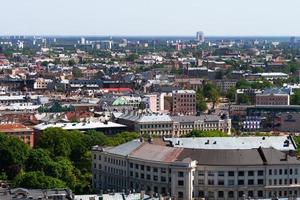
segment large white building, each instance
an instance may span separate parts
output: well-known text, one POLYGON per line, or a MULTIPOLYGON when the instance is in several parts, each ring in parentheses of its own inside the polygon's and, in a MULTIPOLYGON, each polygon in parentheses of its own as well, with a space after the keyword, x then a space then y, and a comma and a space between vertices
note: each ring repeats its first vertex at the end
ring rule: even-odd
MULTIPOLYGON (((172 147, 151 141, 145 142, 141 139, 132 141, 113 148, 103 148, 96 145, 92 150, 92 157, 93 187, 97 190, 110 190, 121 191, 125 189, 129 189, 137 191, 144 191, 148 194, 153 192, 179 200, 218 199, 224 199, 234 200, 251 198, 256 199, 271 198, 275 197, 286 198, 299 196, 300 192, 300 161, 293 155, 296 147, 290 137, 270 138, 259 137, 250 141, 241 139, 241 140, 232 139, 233 143, 228 149, 225 145, 217 144, 222 143, 222 139, 217 139, 215 145, 222 148, 215 148, 207 149, 202 147, 206 145, 207 141, 199 141, 194 144, 203 142, 200 147, 185 148, 188 144, 189 140, 195 140, 192 138, 184 139, 185 145, 177 147, 172 147), (282 151, 281 146, 292 149, 288 151, 282 151), (245 143, 248 148, 239 148, 244 146, 245 143), (237 148, 232 148, 234 144, 237 148), (262 143, 262 147, 258 144, 262 143)), ((208 146, 214 145, 208 142, 208 146)))

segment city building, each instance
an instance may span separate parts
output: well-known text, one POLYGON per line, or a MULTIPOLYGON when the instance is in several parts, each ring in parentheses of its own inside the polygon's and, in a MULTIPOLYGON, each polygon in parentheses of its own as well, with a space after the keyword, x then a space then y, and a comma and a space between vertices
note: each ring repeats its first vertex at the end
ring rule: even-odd
POLYGON ((175 115, 196 115, 196 92, 193 90, 177 90, 172 92, 172 101, 173 105, 172 106, 172 114, 175 115))
MULTIPOLYGON (((144 191, 148 194, 154 192, 169 197, 180 200, 204 199, 224 199, 232 200, 274 198, 272 197, 288 198, 297 197, 300 192, 300 180, 299 175, 300 165, 300 161, 290 153, 281 151, 271 146, 277 146, 277 139, 273 143, 272 138, 265 144, 263 136, 249 142, 245 140, 236 141, 237 143, 226 145, 227 141, 222 145, 222 140, 207 139, 200 142, 192 143, 195 148, 190 147, 187 142, 194 139, 192 138, 186 140, 179 140, 174 143, 179 143, 179 147, 171 147, 151 140, 146 142, 142 139, 129 142, 113 148, 104 148, 97 146, 93 147, 92 152, 92 159, 93 187, 97 190, 110 190, 121 191, 125 188, 129 188, 136 191, 144 191), (264 144, 266 148, 259 146, 260 142, 264 144), (246 142, 247 146, 245 149, 242 141, 246 142), (205 145, 213 147, 209 149, 205 148, 205 145), (204 148, 198 148, 198 144, 204 148), (238 146, 234 147, 238 142, 238 146)), ((281 145, 290 147, 289 141, 286 137, 281 145)))
POLYGON ((214 130, 218 130, 223 132, 229 135, 231 134, 231 119, 230 119, 226 117, 223 118, 219 116, 215 115, 204 115, 200 116, 172 116, 172 120, 174 121, 173 130, 174 135, 178 137, 185 135, 189 133, 193 130, 210 131, 214 130))
POLYGON ((256 93, 255 100, 255 104, 258 105, 290 105, 290 90, 288 89, 267 89, 262 92, 263 93, 257 94, 256 93))
POLYGON ((5 133, 6 135, 16 137, 31 147, 35 146, 34 145, 35 135, 33 129, 26 126, 20 123, 3 123, 1 124, 0 125, 0 133, 5 133))

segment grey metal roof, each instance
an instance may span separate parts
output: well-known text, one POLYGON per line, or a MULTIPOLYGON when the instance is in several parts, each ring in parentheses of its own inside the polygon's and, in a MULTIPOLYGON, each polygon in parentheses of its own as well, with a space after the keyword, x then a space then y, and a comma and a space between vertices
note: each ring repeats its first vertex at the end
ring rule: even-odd
POLYGON ((128 142, 112 148, 106 148, 103 150, 109 153, 119 155, 126 156, 130 154, 130 153, 136 149, 141 145, 144 144, 138 140, 135 140, 128 142))
POLYGON ((267 136, 263 137, 213 137, 191 138, 166 138, 163 140, 171 142, 174 147, 179 147, 195 149, 250 149, 262 147, 265 148, 274 148, 278 150, 283 151, 295 150, 297 146, 294 146, 294 142, 292 141, 291 137, 287 136, 267 136), (286 145, 284 145, 285 143, 286 141, 286 145))

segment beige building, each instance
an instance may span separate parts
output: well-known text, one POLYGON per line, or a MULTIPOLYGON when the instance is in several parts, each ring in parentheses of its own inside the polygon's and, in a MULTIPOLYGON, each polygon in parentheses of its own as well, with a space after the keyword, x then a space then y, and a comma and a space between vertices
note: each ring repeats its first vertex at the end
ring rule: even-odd
MULTIPOLYGON (((288 198, 299 196, 300 192, 300 161, 295 157, 280 149, 276 149, 277 146, 284 146, 289 139, 280 137, 282 144, 277 144, 277 139, 264 140, 264 137, 257 137, 257 143, 253 143, 242 140, 243 144, 236 144, 235 148, 221 149, 222 145, 216 143, 210 145, 217 145, 212 149, 204 149, 188 147, 173 147, 151 142, 145 142, 142 140, 135 140, 113 148, 103 148, 96 146, 92 149, 93 167, 92 165, 93 179, 93 186, 95 190, 111 190, 120 191, 128 189, 138 191, 144 191, 148 194, 160 194, 178 200, 201 200, 199 199, 239 200, 251 198, 257 199, 277 197, 288 198), (245 144, 252 147, 250 148, 242 148, 245 144), (260 147, 256 146, 267 146, 271 144, 268 148, 260 147)), ((287 149, 293 145, 289 143, 287 149)), ((291 151, 295 150, 293 146, 291 151)))
POLYGON ((192 116, 188 115, 184 116, 171 116, 164 114, 145 114, 130 112, 132 113, 125 113, 118 117, 117 121, 118 123, 126 125, 130 130, 138 132, 142 134, 150 135, 163 136, 167 136, 178 137, 187 134, 193 130, 201 130, 205 131, 214 130, 218 130, 228 134, 229 136, 231 133, 231 119, 227 118, 228 117, 222 118, 220 116, 214 115, 192 116))
POLYGON ((262 93, 264 94, 256 94, 255 101, 256 105, 290 105, 290 95, 288 94, 266 94, 262 93))
POLYGON ((178 114, 185 115, 196 115, 196 92, 193 90, 177 90, 172 93, 172 103, 173 101, 172 110, 173 115, 180 115, 178 114))

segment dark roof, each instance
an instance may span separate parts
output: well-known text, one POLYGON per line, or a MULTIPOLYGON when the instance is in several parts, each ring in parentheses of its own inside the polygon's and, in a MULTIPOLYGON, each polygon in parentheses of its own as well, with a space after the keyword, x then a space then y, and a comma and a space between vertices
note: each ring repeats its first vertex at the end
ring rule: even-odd
POLYGON ((193 160, 197 160, 199 165, 233 166, 238 165, 242 165, 246 166, 251 165, 266 165, 273 164, 271 165, 282 164, 300 164, 300 161, 295 158, 297 157, 292 157, 278 150, 271 148, 260 148, 256 149, 246 149, 226 150, 204 149, 184 149, 181 153, 177 158, 178 160, 182 160, 186 158, 190 158, 193 160))

